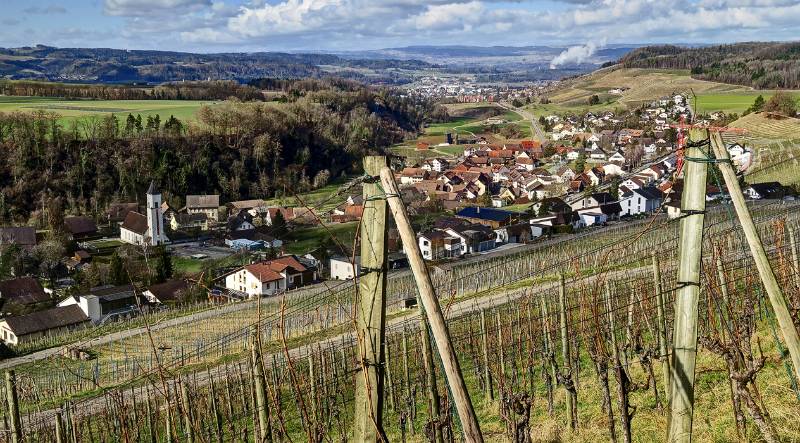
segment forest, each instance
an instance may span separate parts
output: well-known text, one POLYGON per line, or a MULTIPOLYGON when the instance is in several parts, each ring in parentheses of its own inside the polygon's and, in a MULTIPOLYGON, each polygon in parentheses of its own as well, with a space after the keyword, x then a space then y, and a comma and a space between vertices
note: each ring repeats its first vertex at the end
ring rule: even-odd
POLYGON ((447 114, 430 102, 404 96, 391 89, 367 87, 350 81, 320 81, 297 83, 285 103, 243 102, 235 99, 199 109, 197 123, 186 123, 170 117, 165 123, 149 118, 143 124, 139 115, 121 118, 111 115, 81 120, 62 126, 57 113, 45 112, 0 114, 0 150, 5 153, 0 159, 0 224, 32 221, 45 224, 45 211, 55 207, 67 214, 100 214, 111 202, 140 200, 150 180, 155 180, 171 204, 180 205, 185 194, 219 193, 223 201, 253 198, 268 198, 282 192, 300 192, 323 185, 344 173, 358 172, 363 155, 381 152, 390 145, 418 132, 428 117, 447 114))
POLYGON ((749 86, 759 89, 800 89, 800 42, 790 43, 744 43, 692 48, 669 45, 647 47, 634 50, 619 60, 618 64, 627 68, 669 69, 691 70, 691 76, 697 79, 749 86))
POLYGON ((84 84, 18 80, 0 80, 0 95, 34 97, 55 97, 69 99, 126 100, 223 100, 234 97, 243 101, 256 100, 264 100, 264 96, 258 88, 248 85, 243 85, 235 81, 202 81, 165 83, 155 87, 115 84, 84 84))

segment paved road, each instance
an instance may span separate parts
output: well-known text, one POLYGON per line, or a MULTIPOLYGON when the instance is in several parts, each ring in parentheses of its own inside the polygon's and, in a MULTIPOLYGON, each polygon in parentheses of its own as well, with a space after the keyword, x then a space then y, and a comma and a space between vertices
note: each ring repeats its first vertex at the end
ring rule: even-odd
POLYGON ((498 102, 499 106, 505 109, 509 110, 518 114, 522 117, 530 122, 533 129, 536 133, 536 135, 540 142, 544 142, 548 140, 545 134, 539 125, 536 116, 526 110, 519 108, 514 108, 514 107, 502 102, 498 102))

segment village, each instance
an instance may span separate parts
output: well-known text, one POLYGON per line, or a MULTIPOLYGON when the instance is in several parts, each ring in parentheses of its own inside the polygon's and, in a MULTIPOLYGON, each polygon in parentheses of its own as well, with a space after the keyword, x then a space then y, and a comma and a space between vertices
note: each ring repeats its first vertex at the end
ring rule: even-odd
MULTIPOLYGON (((14 257, 36 257, 43 245, 52 243, 47 234, 25 226, 0 227, 0 252, 12 275, 0 282, 0 337, 9 347, 66 331, 123 321, 144 312, 195 302, 225 303, 279 294, 324 280, 351 280, 361 273, 360 259, 350 248, 344 251, 327 244, 294 254, 285 252, 286 233, 299 226, 358 224, 365 206, 360 194, 352 192, 342 203, 327 211, 301 205, 276 205, 262 199, 222 202, 219 195, 186 195, 182 208, 171 207, 153 182, 142 199, 146 203, 122 202, 110 206, 103 217, 71 216, 62 219, 68 254, 43 259, 38 269, 14 263, 14 257), (88 273, 115 272, 123 255, 128 266, 157 262, 157 276, 140 271, 146 278, 116 275, 98 287, 86 282, 88 273), (225 264, 199 272, 173 273, 172 259, 197 262, 223 260, 225 264)), ((417 242, 424 259, 436 264, 486 253, 512 253, 515 247, 560 234, 566 234, 661 213, 670 218, 680 217, 681 181, 674 179, 679 166, 678 133, 672 126, 691 112, 683 96, 675 95, 624 116, 611 112, 544 116, 538 120, 551 140, 531 140, 497 143, 483 137, 446 133, 442 145, 457 147, 461 154, 447 157, 428 157, 416 163, 400 156, 392 161, 405 204, 418 222, 417 242)), ((751 199, 782 199, 792 192, 778 183, 763 183, 747 187, 745 193, 751 199)), ((389 270, 408 266, 396 229, 389 228, 389 270)), ((727 146, 734 164, 742 171, 751 165, 751 151, 736 142, 727 146)), ((721 199, 723 190, 709 183, 707 201, 721 199)), ((422 153, 433 148, 429 143, 417 142, 416 149, 422 153)))

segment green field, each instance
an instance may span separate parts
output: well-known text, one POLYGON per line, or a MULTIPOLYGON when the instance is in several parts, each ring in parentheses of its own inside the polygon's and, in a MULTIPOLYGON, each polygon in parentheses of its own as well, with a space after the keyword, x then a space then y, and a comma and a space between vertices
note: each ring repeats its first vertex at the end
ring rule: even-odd
MULTIPOLYGON (((736 113, 741 114, 752 105, 755 99, 761 94, 766 101, 774 95, 774 91, 752 91, 754 92, 732 93, 728 94, 724 93, 720 94, 718 93, 698 94, 695 106, 698 113, 705 113, 721 111, 728 113, 736 113)), ((791 93, 800 104, 800 92, 791 93)))
POLYGON ((0 96, 0 112, 35 112, 39 111, 54 112, 62 116, 59 120, 63 125, 73 121, 88 118, 92 116, 114 114, 122 121, 130 114, 140 114, 144 117, 159 115, 163 124, 171 115, 184 122, 196 119, 196 111, 203 105, 216 103, 211 101, 169 100, 80 100, 43 97, 32 97, 0 96))

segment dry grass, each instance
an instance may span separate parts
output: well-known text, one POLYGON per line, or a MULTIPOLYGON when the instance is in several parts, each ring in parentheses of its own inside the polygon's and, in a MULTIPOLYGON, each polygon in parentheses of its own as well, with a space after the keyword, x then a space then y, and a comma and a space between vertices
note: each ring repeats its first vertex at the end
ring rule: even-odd
POLYGON ((751 90, 744 87, 694 79, 689 76, 688 71, 667 70, 631 69, 617 69, 613 70, 600 70, 565 83, 564 88, 556 91, 549 96, 550 100, 555 104, 581 106, 586 104, 589 97, 595 94, 601 95, 601 102, 608 95, 606 91, 616 88, 628 88, 623 94, 610 96, 617 99, 618 104, 625 105, 635 105, 645 101, 649 101, 675 93, 685 93, 693 90, 696 94, 703 93, 726 93, 741 92, 751 90))

